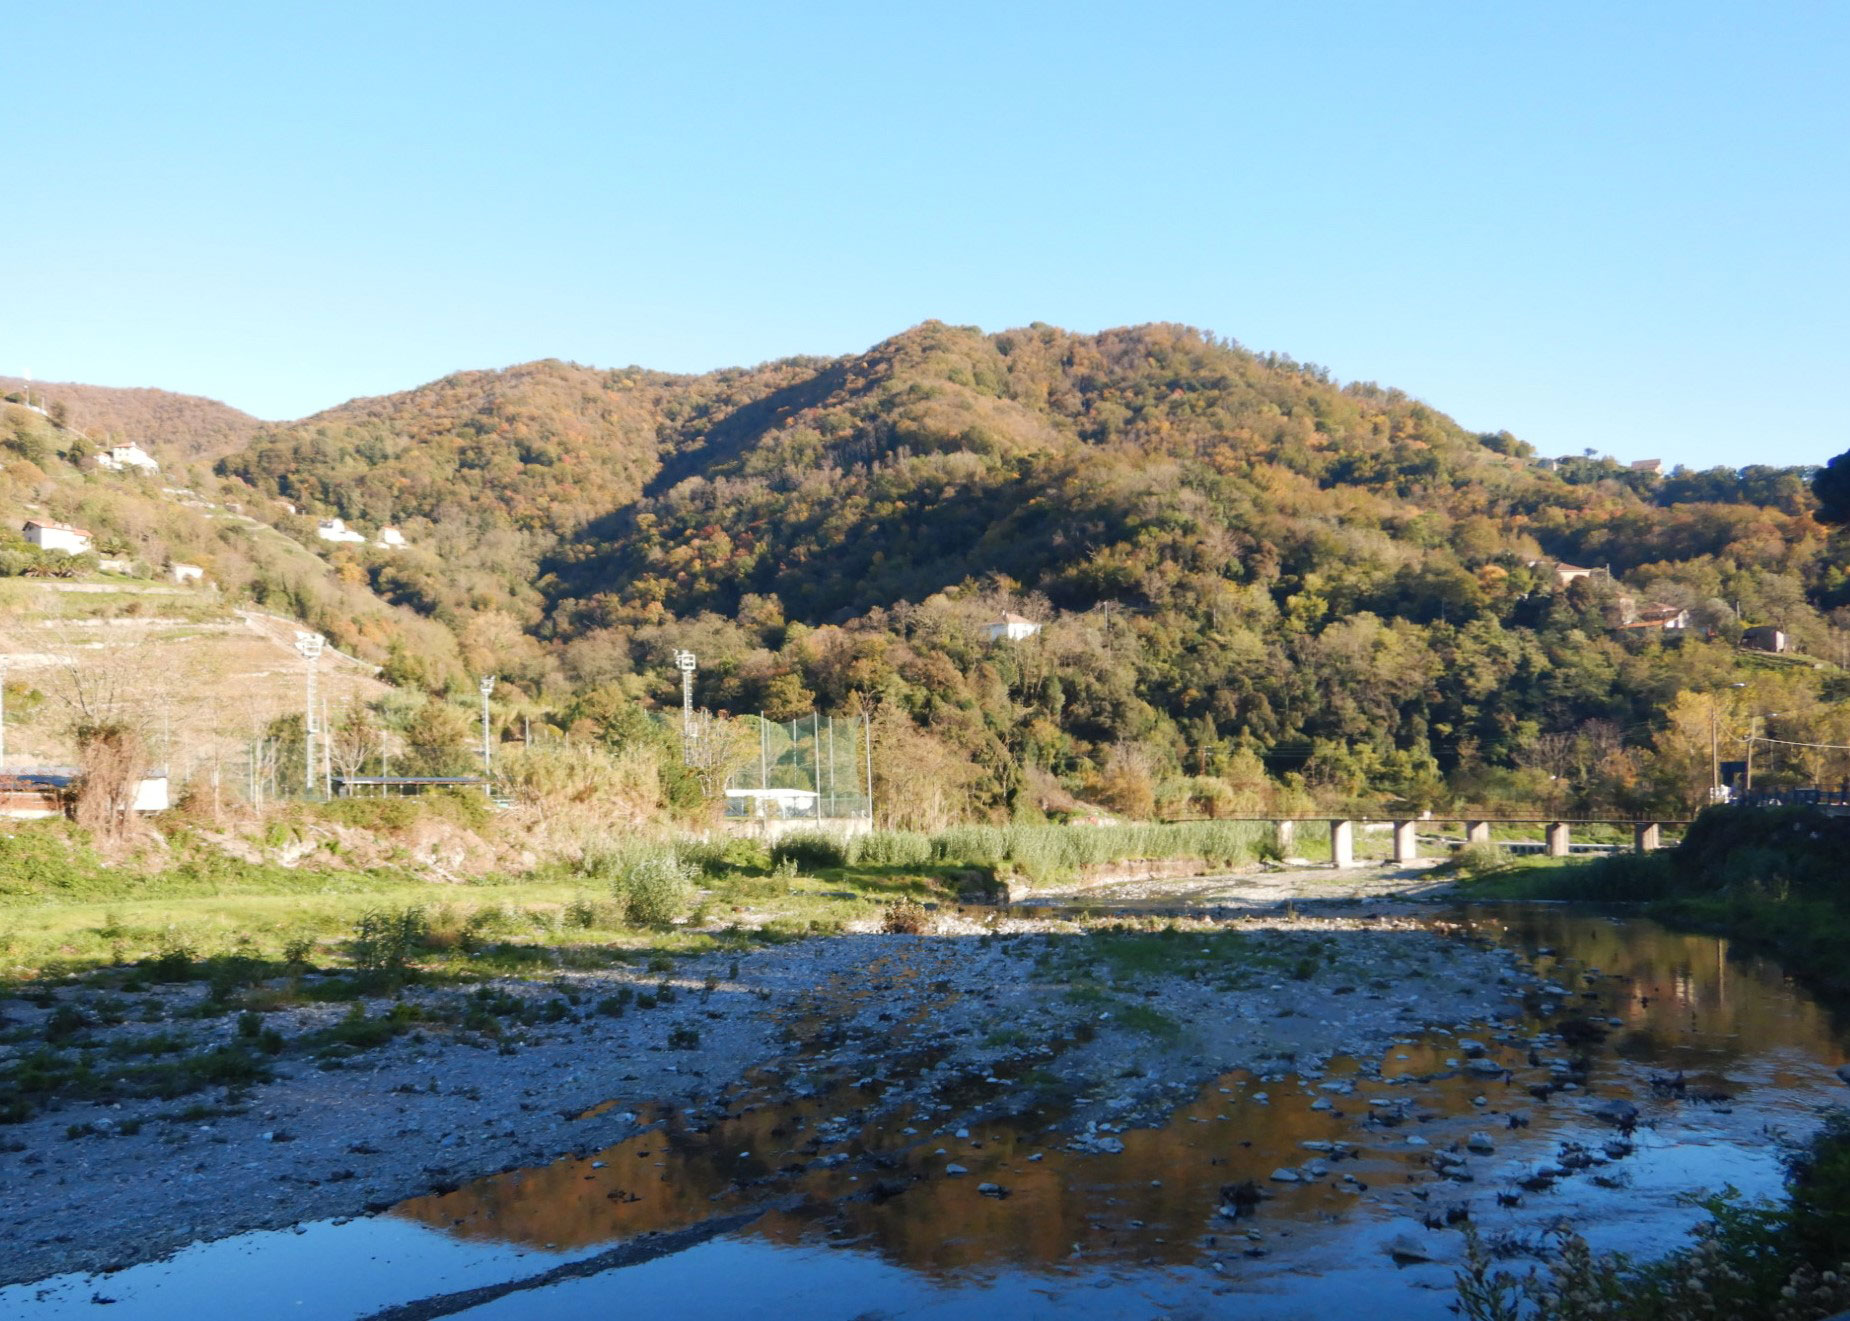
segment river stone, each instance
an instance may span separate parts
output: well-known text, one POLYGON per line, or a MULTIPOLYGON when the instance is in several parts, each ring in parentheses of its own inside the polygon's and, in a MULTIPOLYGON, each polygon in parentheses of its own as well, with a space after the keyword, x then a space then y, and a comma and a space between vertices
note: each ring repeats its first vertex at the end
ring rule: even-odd
POLYGON ((1419 1263, 1434 1262, 1440 1259, 1434 1247, 1423 1242, 1421 1238, 1409 1231, 1398 1235, 1383 1244, 1384 1249, 1395 1261, 1403 1263, 1419 1263))
POLYGON ((1500 1064, 1493 1060, 1485 1058, 1472 1058, 1466 1064, 1467 1071, 1475 1075, 1483 1077, 1490 1077, 1501 1076, 1505 1070, 1500 1064))
POLYGON ((967 1174, 967 1169, 961 1165, 953 1163, 949 1164, 945 1167, 945 1174, 950 1177, 955 1177, 967 1174))
POLYGON ((1481 1132, 1474 1132, 1468 1137, 1466 1145, 1469 1150, 1478 1154, 1489 1154, 1495 1151, 1494 1142, 1488 1134, 1481 1132))
POLYGON ((1593 1116, 1605 1122, 1620 1126, 1635 1122, 1640 1114, 1637 1106, 1627 1101, 1614 1099, 1604 1102, 1593 1109, 1593 1116))
POLYGON ((1302 1181, 1302 1177, 1297 1170, 1289 1168, 1280 1168, 1273 1171, 1269 1178, 1273 1181, 1288 1183, 1297 1183, 1302 1181))
POLYGON ((1835 1071, 1838 1078, 1849 1086, 1850 1084, 1850 1063, 1841 1066, 1835 1071))

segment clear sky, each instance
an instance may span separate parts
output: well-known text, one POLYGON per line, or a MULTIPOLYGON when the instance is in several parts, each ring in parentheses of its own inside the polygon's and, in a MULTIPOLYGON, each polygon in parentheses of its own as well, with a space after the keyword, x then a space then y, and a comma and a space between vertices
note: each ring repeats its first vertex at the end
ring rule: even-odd
POLYGON ((1415 393, 1476 429, 1511 429, 1551 454, 1585 449, 1696 464, 1817 463, 1850 446, 1841 389, 1850 344, 1850 4, 1808 3, 957 4, 227 3, 67 3, 9 5, 0 26, 5 193, 0 212, 0 372, 209 394, 264 417, 285 418, 466 369, 546 357, 681 370, 857 350, 928 317, 997 330, 1038 320, 1079 329, 1179 320, 1415 393))

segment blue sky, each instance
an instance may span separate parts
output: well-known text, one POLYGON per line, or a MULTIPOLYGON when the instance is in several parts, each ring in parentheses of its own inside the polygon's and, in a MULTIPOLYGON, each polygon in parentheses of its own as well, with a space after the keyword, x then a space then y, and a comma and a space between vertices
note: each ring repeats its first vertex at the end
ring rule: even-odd
POLYGON ((692 371, 794 354, 852 352, 928 317, 995 330, 1039 320, 1079 329, 1178 320, 1414 393, 1478 429, 1509 428, 1551 454, 1585 449, 1696 464, 1817 463, 1850 446, 1839 390, 1850 341, 1850 78, 1850 6, 1823 4, 911 4, 196 4, 15 5, 0 28, 6 203, 0 210, 0 372, 205 393, 266 417, 286 418, 459 370, 547 357, 692 371))

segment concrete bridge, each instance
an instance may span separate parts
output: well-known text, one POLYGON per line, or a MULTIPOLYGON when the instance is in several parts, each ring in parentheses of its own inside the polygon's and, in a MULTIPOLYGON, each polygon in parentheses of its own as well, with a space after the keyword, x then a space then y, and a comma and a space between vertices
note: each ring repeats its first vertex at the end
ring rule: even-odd
POLYGON ((1280 853, 1288 853, 1294 842, 1298 826, 1312 823, 1328 827, 1332 862, 1338 869, 1355 865, 1355 838, 1358 825, 1390 825, 1392 832, 1392 860, 1400 864, 1419 859, 1418 829, 1457 822, 1462 824, 1465 844, 1490 843, 1493 825, 1526 825, 1543 827, 1543 851, 1550 857, 1569 857, 1573 825, 1600 825, 1632 829, 1634 852, 1645 853, 1662 847, 1661 828, 1688 826, 1689 820, 1671 819, 1526 817, 1485 817, 1410 818, 1406 817, 1340 817, 1242 818, 1269 821, 1274 827, 1280 853))

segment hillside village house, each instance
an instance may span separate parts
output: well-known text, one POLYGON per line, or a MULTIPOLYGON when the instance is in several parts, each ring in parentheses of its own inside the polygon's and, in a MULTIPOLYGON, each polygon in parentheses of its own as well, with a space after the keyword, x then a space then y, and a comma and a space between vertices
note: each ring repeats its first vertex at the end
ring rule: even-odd
POLYGON ((321 520, 317 529, 317 536, 324 541, 343 543, 365 543, 367 539, 365 534, 346 527, 343 520, 335 518, 321 520))
POLYGON ((1690 622, 1688 610, 1671 605, 1657 604, 1635 607, 1630 597, 1624 597, 1620 599, 1621 619, 1619 627, 1631 630, 1653 630, 1669 632, 1678 632, 1688 630, 1690 622))
POLYGON ((75 555, 85 553, 92 548, 93 535, 88 531, 68 524, 34 519, 26 521, 23 527, 24 538, 30 544, 45 550, 53 550, 75 555))
POLYGON ((202 566, 186 563, 176 562, 171 565, 169 570, 172 581, 182 584, 203 582, 205 572, 202 566))
POLYGON ((159 471, 159 463, 136 443, 114 446, 97 456, 99 466, 115 471, 123 471, 133 469, 150 473, 159 471))
POLYGON ((407 548, 409 544, 397 527, 382 527, 380 531, 376 544, 382 548, 391 549, 407 548))
POLYGON ((992 642, 1007 640, 1011 642, 1024 640, 1038 633, 1042 625, 1012 612, 1007 612, 985 627, 985 637, 992 642))
POLYGON ((1742 646, 1748 649, 1773 653, 1784 653, 1790 650, 1790 641, 1788 635, 1778 628, 1771 626, 1758 626, 1746 629, 1742 636, 1742 646))
POLYGON ((1661 459, 1652 459, 1633 460, 1629 465, 1631 471, 1652 475, 1662 475, 1663 464, 1661 459))

